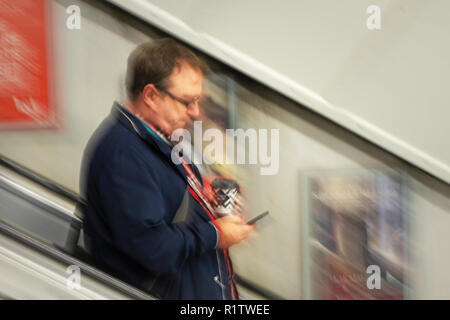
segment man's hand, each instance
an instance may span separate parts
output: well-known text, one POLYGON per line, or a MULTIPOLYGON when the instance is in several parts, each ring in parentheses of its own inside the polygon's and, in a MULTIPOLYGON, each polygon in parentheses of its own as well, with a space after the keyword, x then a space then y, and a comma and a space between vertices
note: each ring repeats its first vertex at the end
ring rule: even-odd
POLYGON ((215 220, 215 225, 216 223, 220 230, 220 240, 218 246, 220 248, 228 248, 235 244, 240 242, 245 239, 251 234, 255 227, 254 225, 247 225, 242 217, 237 215, 230 214, 224 217, 215 220))

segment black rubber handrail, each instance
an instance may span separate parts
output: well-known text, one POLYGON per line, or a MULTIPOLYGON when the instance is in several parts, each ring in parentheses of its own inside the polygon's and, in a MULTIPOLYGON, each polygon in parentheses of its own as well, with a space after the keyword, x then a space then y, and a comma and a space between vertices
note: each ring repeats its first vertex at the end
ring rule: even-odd
POLYGON ((0 165, 13 171, 48 189, 65 198, 74 202, 79 202, 80 198, 78 194, 74 191, 67 188, 43 176, 32 170, 27 168, 12 160, 0 154, 0 165))
POLYGON ((285 300, 281 296, 277 295, 266 289, 236 274, 235 276, 235 280, 237 284, 258 294, 258 295, 270 300, 285 300))

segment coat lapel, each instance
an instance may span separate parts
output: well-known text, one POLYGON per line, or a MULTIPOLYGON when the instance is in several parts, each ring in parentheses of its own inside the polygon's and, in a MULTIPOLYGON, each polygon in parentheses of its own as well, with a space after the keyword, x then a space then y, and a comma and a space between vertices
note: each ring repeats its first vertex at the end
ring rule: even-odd
POLYGON ((172 149, 167 143, 151 133, 147 130, 142 121, 129 111, 118 103, 114 102, 111 112, 113 116, 117 118, 120 123, 130 130, 138 134, 140 138, 144 140, 148 144, 152 147, 156 149, 166 160, 173 164, 174 167, 177 171, 185 180, 186 176, 186 172, 181 164, 178 165, 172 162, 171 155, 172 149))
MULTIPOLYGON (((166 160, 172 164, 174 168, 183 178, 187 183, 186 178, 187 174, 182 164, 175 164, 172 160, 171 155, 172 149, 167 143, 157 136, 154 135, 148 131, 142 121, 125 108, 115 101, 112 107, 111 115, 119 121, 123 125, 131 131, 137 133, 139 137, 145 141, 151 148, 155 148, 166 160)), ((201 210, 202 212, 200 215, 204 220, 209 221, 211 220, 206 212, 203 212, 205 210, 201 210)), ((193 164, 191 167, 199 180, 201 181, 198 170, 193 164)), ((192 202, 196 200, 191 197, 192 202)))

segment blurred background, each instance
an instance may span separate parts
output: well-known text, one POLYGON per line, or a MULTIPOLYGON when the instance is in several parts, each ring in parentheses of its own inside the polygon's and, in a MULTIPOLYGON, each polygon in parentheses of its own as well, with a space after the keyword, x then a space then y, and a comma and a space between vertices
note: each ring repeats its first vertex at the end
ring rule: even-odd
POLYGON ((88 298, 149 298, 142 293, 99 272, 87 272, 86 285, 78 292, 66 289, 66 267, 84 260, 83 270, 89 270, 89 259, 70 245, 71 241, 81 246, 78 236, 80 218, 74 211, 78 193, 81 158, 87 141, 100 122, 109 112, 114 100, 121 101, 125 98, 124 79, 127 57, 136 45, 149 39, 172 36, 191 47, 208 62, 213 72, 206 78, 205 95, 201 102, 204 109, 204 127, 256 129, 279 129, 279 172, 274 175, 260 175, 260 165, 215 166, 213 170, 235 176, 245 192, 250 217, 269 210, 271 216, 259 225, 257 236, 230 250, 244 298, 321 299, 450 299, 450 234, 450 154, 447 141, 450 137, 449 42, 450 23, 446 16, 450 3, 444 0, 420 1, 276 1, 168 1, 20 0, 12 2, 0 0, 0 165, 0 220, 0 295, 9 298, 88 298), (380 7, 381 28, 373 31, 366 26, 370 4, 380 7), (380 266, 381 290, 367 289, 369 265, 380 266), (80 9, 80 28, 68 28, 68 19, 80 9))

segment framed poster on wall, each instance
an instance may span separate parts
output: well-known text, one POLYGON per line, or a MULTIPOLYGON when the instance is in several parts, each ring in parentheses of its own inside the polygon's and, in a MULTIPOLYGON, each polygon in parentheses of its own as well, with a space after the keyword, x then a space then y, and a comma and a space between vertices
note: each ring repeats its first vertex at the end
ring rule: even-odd
POLYGON ((337 171, 309 172, 303 175, 304 196, 303 227, 303 292, 306 299, 404 299, 408 297, 408 272, 409 268, 407 243, 408 237, 409 211, 407 205, 407 190, 404 175, 394 170, 354 170, 352 171, 337 171))
POLYGON ((0 0, 0 128, 45 128, 57 126, 56 112, 52 104, 50 91, 49 52, 49 42, 48 35, 49 25, 48 8, 49 2, 44 0, 0 0))

